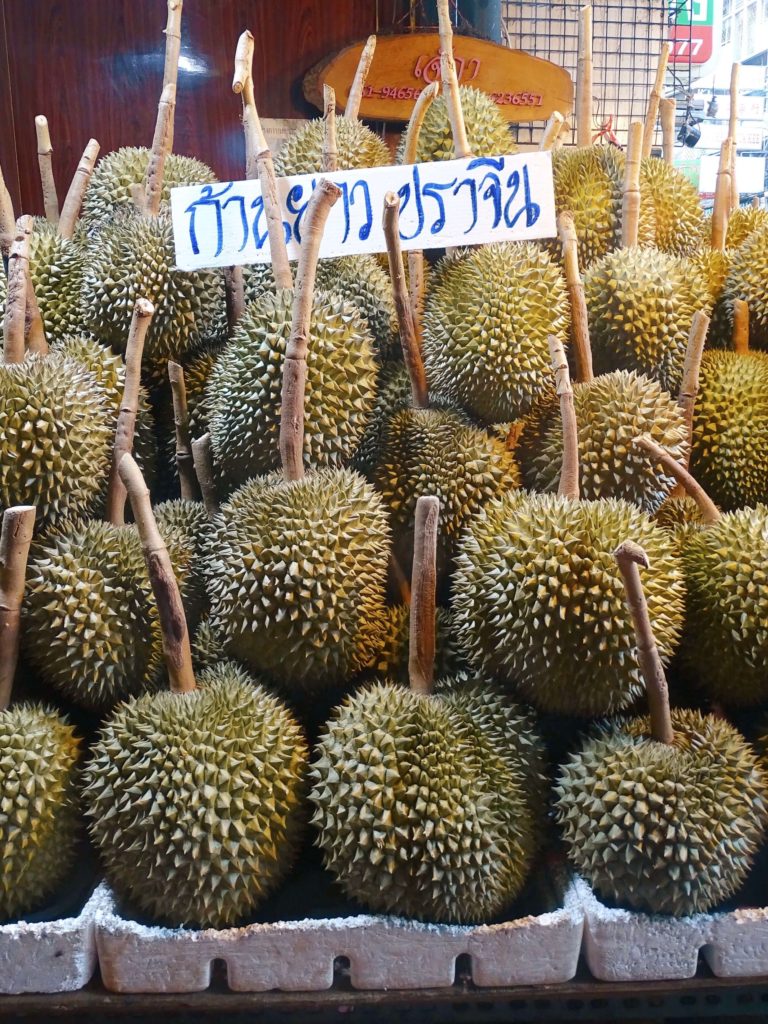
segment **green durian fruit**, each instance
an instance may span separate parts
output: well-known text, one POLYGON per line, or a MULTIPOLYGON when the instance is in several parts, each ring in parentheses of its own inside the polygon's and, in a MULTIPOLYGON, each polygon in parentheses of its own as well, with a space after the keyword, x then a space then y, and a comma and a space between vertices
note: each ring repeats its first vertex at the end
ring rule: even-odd
MULTIPOLYGON (((147 148, 124 147, 103 156, 96 165, 84 197, 82 218, 90 233, 97 230, 125 208, 134 209, 134 203, 131 193, 131 185, 144 183, 150 154, 147 148)), ((167 155, 164 166, 161 200, 165 207, 170 203, 170 188, 187 185, 212 183, 217 180, 213 171, 202 162, 194 158, 171 153, 167 155)))
POLYGON ((569 323, 569 308, 565 284, 557 265, 535 243, 499 243, 481 247, 452 263, 428 297, 423 322, 424 361, 431 390, 488 424, 513 419, 529 411, 536 398, 551 387, 547 336, 553 334, 563 338, 569 323))
POLYGON ((204 614, 201 618, 191 637, 191 652, 194 671, 198 673, 216 666, 224 660, 228 660, 224 645, 218 634, 213 628, 208 614, 204 614))
MULTIPOLYGON (((487 93, 470 86, 460 86, 459 91, 469 149, 474 157, 500 156, 515 152, 517 148, 508 125, 498 106, 487 93)), ((454 159, 454 141, 445 98, 441 93, 427 109, 419 134, 416 155, 416 163, 450 160, 454 159)), ((407 130, 402 134, 397 156, 397 163, 403 163, 407 130)))
POLYGON ((767 819, 765 800, 766 779, 750 746, 727 721, 692 710, 674 708, 671 713, 675 737, 672 746, 652 739, 648 717, 613 722, 594 731, 562 768, 556 787, 556 811, 571 862, 602 897, 637 910, 678 916, 707 911, 737 891, 746 877, 763 836, 767 819))
POLYGON ((289 871, 297 853, 303 825, 303 786, 307 751, 301 731, 287 708, 231 663, 225 663, 200 675, 198 690, 184 694, 165 692, 143 696, 119 707, 102 728, 85 771, 85 799, 91 832, 109 880, 121 897, 153 919, 176 926, 224 928, 241 922, 273 890, 289 871))
MULTIPOLYGON (((220 473, 230 486, 238 486, 253 477, 276 469, 280 463, 278 446, 284 354, 291 328, 293 292, 266 293, 249 307, 234 330, 232 338, 212 369, 205 392, 214 460, 220 473)), ((306 380, 304 449, 307 466, 342 466, 353 458, 374 409, 377 368, 369 329, 354 304, 334 294, 318 292, 314 296, 306 380)))
POLYGON ((707 347, 730 347, 732 326, 730 322, 725 293, 725 285, 731 265, 733 253, 729 250, 714 249, 702 247, 690 256, 690 261, 702 274, 708 289, 710 304, 712 308, 710 325, 707 335, 707 347))
POLYGON ((453 607, 460 642, 468 651, 474 664, 490 677, 514 683, 524 698, 543 711, 580 716, 601 715, 626 708, 644 692, 632 622, 625 600, 621 576, 612 554, 616 546, 630 536, 646 549, 651 565, 644 579, 651 620, 662 658, 666 661, 676 648, 683 621, 683 577, 671 538, 635 506, 622 500, 576 501, 552 495, 523 496, 513 492, 492 503, 470 523, 459 544, 453 583, 453 607))
POLYGON ((594 262, 583 275, 595 374, 620 369, 635 370, 659 381, 664 390, 676 393, 679 389, 688 336, 694 312, 700 310, 709 313, 710 301, 705 280, 690 261, 654 249, 635 247, 617 250, 594 262))
POLYGON ((717 505, 726 510, 768 501, 768 354, 753 352, 743 354, 727 351, 704 352, 701 365, 699 390, 694 411, 690 468, 692 473, 717 505))
POLYGON ((402 410, 410 408, 412 399, 411 385, 407 369, 403 363, 392 362, 383 364, 379 372, 372 413, 361 439, 352 463, 353 467, 366 476, 370 478, 380 457, 389 422, 394 415, 402 410))
MULTIPOLYGON (((35 217, 30 246, 30 275, 48 343, 67 334, 81 332, 83 325, 83 312, 80 299, 80 295, 85 262, 85 235, 79 227, 71 239, 64 239, 58 236, 57 226, 41 218, 35 217)), ((3 274, 0 299, 0 317, 4 312, 6 284, 3 274)))
POLYGON ((106 394, 94 375, 78 362, 53 352, 47 357, 29 356, 21 363, 0 365, 0 508, 26 504, 36 506, 38 525, 44 526, 87 513, 97 501, 108 476, 113 446, 114 415, 106 394))
POLYGON ((731 311, 734 299, 741 299, 747 302, 749 309, 750 343, 753 347, 760 349, 768 349, 768 224, 753 231, 738 249, 733 252, 731 268, 726 281, 725 297, 731 311))
MULTIPOLYGON (((386 144, 381 138, 355 118, 342 117, 336 117, 337 166, 338 170, 378 167, 392 163, 390 152, 386 144)), ((274 160, 275 169, 278 176, 291 176, 319 172, 323 169, 324 122, 323 118, 316 118, 301 127, 284 141, 274 160)))
MULTIPOLYGON (((572 386, 578 427, 581 496, 590 500, 612 497, 623 498, 650 512, 655 512, 675 485, 675 479, 650 462, 646 455, 633 446, 634 437, 647 433, 678 460, 684 459, 687 451, 687 430, 683 415, 674 398, 662 390, 657 382, 632 371, 615 371, 572 386)), ((525 485, 535 491, 556 492, 560 476, 563 447, 563 430, 557 397, 539 404, 532 415, 533 423, 524 430, 518 449, 525 485)))
MULTIPOLYGON (((369 668, 380 677, 403 683, 408 683, 409 638, 410 628, 410 609, 405 603, 387 607, 387 626, 385 644, 377 653, 369 668)), ((435 674, 439 678, 468 674, 470 666, 465 653, 457 642, 453 614, 448 608, 438 607, 436 611, 436 641, 435 674)))
POLYGON ((212 624, 230 654, 253 670, 289 684, 342 684, 370 663, 383 644, 386 628, 385 598, 390 539, 386 513, 376 492, 357 474, 347 470, 325 470, 312 472, 300 480, 288 482, 279 474, 254 479, 232 495, 216 518, 206 567, 212 624))
POLYGON ((660 158, 648 157, 641 162, 640 174, 641 210, 646 206, 652 207, 655 230, 655 245, 659 250, 679 256, 691 256, 701 245, 704 237, 705 219, 697 187, 679 170, 660 158))
POLYGON ((653 521, 660 527, 678 538, 684 537, 688 528, 698 528, 704 523, 700 507, 693 499, 686 495, 682 497, 667 497, 653 516, 653 521))
POLYGON ((76 774, 81 745, 72 728, 54 709, 40 705, 16 704, 0 712, 0 847, 4 853, 0 877, 0 923, 21 918, 29 911, 37 910, 65 881, 75 861, 80 822, 76 774))
POLYGON ((739 248, 756 230, 768 227, 768 211, 764 208, 755 208, 751 206, 744 207, 740 206, 729 213, 726 237, 726 248, 739 248))

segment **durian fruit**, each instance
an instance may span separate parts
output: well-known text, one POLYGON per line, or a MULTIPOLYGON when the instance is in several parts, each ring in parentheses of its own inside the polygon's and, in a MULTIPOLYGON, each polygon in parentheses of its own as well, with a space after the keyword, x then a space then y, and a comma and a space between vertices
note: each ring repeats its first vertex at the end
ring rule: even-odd
POLYGON ((206 602, 205 578, 203 568, 203 557, 210 539, 211 523, 203 502, 186 499, 174 499, 156 505, 154 512, 161 533, 169 544, 175 572, 183 580, 182 593, 187 619, 195 625, 206 602))
POLYGON ((402 362, 389 362, 380 367, 372 412, 352 462, 353 467, 365 476, 370 477, 379 459, 389 421, 394 414, 411 406, 411 387, 408 371, 402 362))
POLYGON ((686 175, 660 158, 648 157, 642 161, 640 172, 641 208, 647 206, 652 207, 655 230, 655 245, 661 251, 680 256, 689 256, 695 253, 703 241, 705 224, 704 214, 697 188, 686 175))
MULTIPOLYGON (((408 683, 408 669, 410 622, 410 606, 403 603, 391 606, 387 610, 387 627, 385 645, 377 652, 374 660, 369 667, 378 677, 404 683, 408 683)), ((471 667, 464 652, 456 640, 454 619, 450 608, 439 607, 436 611, 436 638, 435 673, 438 679, 463 678, 468 675, 471 667)))
MULTIPOLYGON (((389 148, 381 138, 355 118, 340 117, 336 118, 337 170, 369 168, 392 164, 389 148)), ((291 176, 319 172, 323 167, 324 120, 318 117, 304 125, 286 139, 274 159, 275 170, 278 176, 291 176)))
POLYGON ((209 614, 204 614, 201 618, 190 641, 193 667, 195 672, 199 673, 207 669, 216 667, 220 662, 227 660, 233 664, 232 659, 228 659, 226 653, 223 642, 211 625, 209 614))
POLYGON ((725 243, 727 248, 739 248, 756 230, 768 227, 768 211, 764 208, 757 208, 750 206, 740 206, 730 212, 728 219, 726 238, 725 243))
POLYGON ((547 253, 532 243, 504 243, 483 246, 452 263, 428 297, 423 322, 424 359, 430 388, 486 424, 513 420, 529 411, 536 399, 550 387, 547 337, 552 333, 563 339, 568 326, 568 300, 560 270, 547 253))
POLYGON ((681 530, 690 527, 698 528, 703 522, 700 508, 693 499, 687 496, 680 497, 672 496, 666 498, 653 517, 653 521, 663 529, 676 535, 681 530))
POLYGON ((690 262, 701 271, 708 289, 710 302, 712 308, 711 323, 707 339, 708 347, 729 347, 731 333, 731 327, 725 294, 725 287, 732 260, 732 251, 702 247, 690 256, 690 262))
MULTIPOLYGON (((680 916, 709 910, 737 891, 747 874, 763 838, 768 817, 765 799, 766 778, 752 749, 727 721, 686 709, 670 710, 662 666, 651 635, 643 637, 644 671, 649 693, 650 716, 605 724, 596 729, 562 768, 556 787, 556 810, 570 861, 602 897, 637 910, 680 916)), ((648 565, 646 553, 636 545, 624 543, 620 555, 648 565)), ((642 598, 642 586, 637 575, 637 592, 627 597, 633 603, 642 598)), ((641 624, 642 605, 634 604, 641 624)))
POLYGON ((83 231, 79 227, 72 238, 64 239, 58 233, 57 226, 41 218, 35 218, 30 248, 30 279, 39 307, 47 337, 51 340, 82 331, 83 313, 80 296, 85 260, 85 239, 83 231))
MULTIPOLYGON (((474 157, 498 156, 515 152, 516 147, 507 122, 501 113, 498 106, 487 93, 470 86, 460 86, 459 91, 469 149, 474 157)), ((420 128, 416 150, 416 163, 454 159, 454 142, 445 97, 441 94, 428 108, 420 128)), ((407 130, 403 133, 397 156, 397 163, 403 163, 407 130)))
POLYGON ((733 252, 731 267, 726 281, 725 297, 731 311, 735 299, 746 300, 749 310, 751 343, 758 349, 768 349, 768 224, 753 231, 738 249, 733 252))

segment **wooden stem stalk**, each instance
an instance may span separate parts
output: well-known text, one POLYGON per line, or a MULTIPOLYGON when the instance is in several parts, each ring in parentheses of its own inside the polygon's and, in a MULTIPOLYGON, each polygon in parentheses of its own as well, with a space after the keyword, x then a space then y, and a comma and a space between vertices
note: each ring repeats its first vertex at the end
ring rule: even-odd
POLYGON ((149 492, 140 469, 130 453, 124 453, 119 464, 120 478, 128 493, 158 611, 161 629, 163 650, 171 691, 179 694, 195 691, 195 684, 187 624, 180 593, 166 545, 158 529, 151 505, 149 492))
POLYGON ((153 140, 145 180, 145 214, 155 218, 160 212, 165 164, 172 147, 176 96, 176 84, 170 81, 163 89, 159 103, 153 140))
POLYGON ((668 687, 663 666, 655 640, 639 571, 641 565, 647 569, 650 565, 647 555, 641 547, 632 541, 625 541, 614 552, 624 583, 627 604, 631 614, 637 645, 638 659, 645 683, 648 701, 652 737, 655 741, 669 745, 674 744, 674 733, 671 719, 668 687))
POLYGON ((409 250, 408 255, 408 281, 409 303, 419 342, 419 352, 421 352, 421 322, 424 308, 425 292, 424 256, 422 250, 409 250))
POLYGON ((432 692, 434 677, 435 641, 436 630, 435 613, 436 561, 440 503, 438 497, 422 496, 417 501, 415 515, 414 546, 410 616, 409 651, 409 677, 410 687, 413 692, 427 695, 432 692))
POLYGON ((718 168, 711 229, 711 247, 714 249, 725 250, 731 190, 731 158, 732 142, 731 138, 726 138, 721 145, 720 159, 718 168))
POLYGON ((25 305, 25 329, 26 347, 29 352, 41 355, 47 355, 49 351, 43 320, 39 308, 30 274, 29 273, 26 290, 25 305))
POLYGON ((662 131, 663 149, 663 158, 666 163, 670 165, 674 164, 675 129, 676 105, 674 98, 663 98, 660 103, 660 114, 662 131))
POLYGON ((244 313, 246 304, 245 297, 243 270, 242 266, 234 266, 225 269, 224 273, 226 306, 228 327, 230 336, 235 325, 244 313))
POLYGON ((702 513, 702 521, 708 525, 720 520, 720 512, 701 486, 681 463, 677 462, 671 454, 655 442, 648 434, 634 438, 634 444, 646 453, 667 472, 683 485, 685 491, 698 505, 702 513))
POLYGON ((589 334, 587 310, 584 287, 579 271, 578 260, 578 243, 573 215, 568 211, 563 211, 559 216, 557 221, 561 244, 566 281, 570 298, 571 316, 571 331, 573 350, 576 362, 578 382, 587 382, 593 379, 592 353, 589 334))
POLYGON ((59 218, 59 204, 52 164, 52 146, 47 118, 43 115, 37 115, 35 119, 38 158, 44 206, 46 219, 51 223, 58 224, 59 218))
POLYGON ((72 238, 80 212, 84 195, 93 172, 100 148, 98 141, 94 139, 90 139, 79 162, 68 191, 61 212, 58 228, 58 233, 61 238, 67 239, 72 238))
POLYGON ((146 204, 147 197, 144 184, 136 182, 129 184, 129 190, 133 204, 139 214, 146 216, 147 211, 146 204))
POLYGON ((563 430, 563 456, 561 473, 558 491, 559 496, 578 501, 580 495, 578 429, 568 365, 563 346, 562 341, 553 335, 549 335, 548 340, 553 369, 555 375, 556 391, 559 398, 563 430))
MULTIPOLYGON (((181 27, 183 0, 168 0, 167 6, 168 10, 166 27, 164 33, 166 38, 164 64, 163 90, 170 84, 176 88, 178 80, 178 71, 181 43, 181 27)), ((168 133, 168 153, 172 152, 174 137, 174 121, 172 117, 168 133)))
POLYGON ((399 211, 400 199, 398 195, 392 192, 387 192, 384 202, 383 227, 386 242, 393 293, 404 359, 411 383, 412 401, 414 408, 428 408, 428 388, 414 312, 411 304, 407 286, 399 235, 399 211))
POLYGON ((335 172, 338 168, 338 152, 336 122, 336 100, 334 88, 324 84, 323 89, 324 104, 323 121, 323 135, 322 168, 323 172, 335 172))
POLYGON ((557 111, 553 111, 546 125, 538 147, 540 151, 549 151, 553 149, 554 145, 560 134, 564 121, 563 115, 557 111))
POLYGON ((730 97, 729 128, 728 135, 731 141, 730 166, 730 186, 729 207, 730 211, 739 207, 740 195, 736 178, 736 165, 737 143, 736 139, 737 129, 739 82, 741 65, 737 62, 732 65, 730 83, 730 97))
POLYGON ((368 76, 375 52, 377 38, 374 34, 369 36, 362 51, 351 87, 344 112, 344 116, 351 119, 358 119, 365 84, 368 76))
POLYGON ((291 331, 286 350, 283 372, 280 430, 280 451, 283 473, 287 482, 303 479, 304 400, 306 380, 306 366, 316 271, 324 227, 331 209, 341 194, 341 190, 328 179, 320 179, 311 197, 307 211, 293 302, 291 331))
POLYGON ((454 146, 454 157, 458 159, 470 157, 472 153, 468 142, 461 103, 457 73, 453 53, 453 35, 450 18, 449 0, 437 0, 437 10, 438 14, 442 86, 451 126, 454 146))
POLYGON ((36 510, 34 506, 18 506, 5 509, 0 537, 0 713, 9 706, 18 657, 21 607, 24 593, 27 558, 35 524, 36 510))
POLYGON ((176 448, 175 459, 179 477, 181 498, 194 501, 199 500, 201 494, 194 468, 189 428, 189 420, 184 373, 182 366, 172 360, 168 360, 168 373, 171 386, 174 417, 176 448))
POLYGON ((640 191, 640 166, 642 154, 643 125, 639 122, 633 122, 629 128, 623 190, 622 213, 622 246, 626 248, 637 244, 638 238, 641 196, 640 191))
POLYGON ((666 41, 661 48, 654 83, 649 98, 644 126, 642 154, 644 159, 650 157, 659 109, 669 57, 670 45, 666 41))
POLYGON ((201 437, 191 442, 193 461, 195 471, 200 490, 207 513, 211 518, 218 513, 219 509, 213 466, 213 458, 210 434, 206 433, 201 437))
POLYGON ((734 300, 733 314, 732 347, 735 352, 739 354, 747 354, 749 351, 749 307, 747 302, 742 299, 734 300))
MULTIPOLYGON (((689 462, 693 420, 696 399, 698 392, 700 367, 710 319, 703 311, 696 311, 693 316, 683 367, 682 380, 677 403, 682 412, 686 426, 686 434, 688 446, 684 464, 687 469, 689 462)), ((679 483, 673 492, 674 496, 682 496, 684 489, 679 483)))
POLYGON ((437 81, 424 88, 416 100, 407 128, 404 150, 403 164, 413 164, 417 162, 418 142, 424 119, 429 108, 439 94, 441 84, 437 81))
POLYGON ((576 111, 577 147, 585 147, 591 145, 593 97, 593 57, 592 34, 592 7, 590 3, 581 7, 579 15, 578 48, 578 56, 576 90, 576 111))
POLYGON ((3 347, 5 363, 21 363, 25 356, 25 330, 26 298, 29 275, 29 255, 33 222, 33 217, 24 214, 17 220, 9 256, 6 304, 3 325, 3 347))
POLYGON ((0 168, 0 253, 4 258, 8 256, 16 230, 16 220, 11 197, 0 168))
POLYGON ((126 490, 119 471, 123 456, 132 452, 139 399, 142 354, 145 339, 154 311, 153 303, 140 297, 134 306, 125 355, 125 375, 123 396, 117 422, 112 460, 106 500, 106 520, 115 525, 124 525, 126 490))

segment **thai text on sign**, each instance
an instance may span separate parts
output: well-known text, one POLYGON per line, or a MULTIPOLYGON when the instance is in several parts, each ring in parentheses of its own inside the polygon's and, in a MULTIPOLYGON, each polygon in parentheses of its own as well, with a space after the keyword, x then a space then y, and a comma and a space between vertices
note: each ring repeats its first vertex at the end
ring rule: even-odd
MULTIPOLYGON (((385 195, 391 191, 400 195, 400 235, 403 249, 427 249, 502 241, 555 237, 556 229, 551 160, 549 152, 531 153, 303 175, 278 179, 278 192, 283 212, 283 223, 289 258, 298 258, 306 212, 316 182, 326 176, 341 188, 341 197, 331 210, 320 249, 321 258, 387 251, 381 222, 385 195)), ((270 261, 267 225, 259 181, 249 180, 173 188, 171 198, 177 267, 186 270, 270 261)))

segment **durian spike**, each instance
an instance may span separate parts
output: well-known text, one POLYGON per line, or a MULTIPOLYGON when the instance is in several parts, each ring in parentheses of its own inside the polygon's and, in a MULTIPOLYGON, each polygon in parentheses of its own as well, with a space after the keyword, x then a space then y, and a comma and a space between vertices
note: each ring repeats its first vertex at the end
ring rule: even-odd
POLYGON ((640 166, 642 154, 642 142, 643 126, 641 122, 632 122, 629 127, 622 205, 622 246, 626 248, 637 244, 638 238, 641 196, 640 191, 640 166))
POLYGON ((424 259, 422 250, 409 250, 408 255, 408 289, 410 306, 418 337, 421 339, 421 321, 424 308, 425 290, 424 259))
POLYGON ((561 132, 564 122, 564 117, 559 111, 553 111, 545 126, 539 145, 539 151, 551 151, 561 132))
POLYGON ((740 197, 736 177, 736 153, 737 147, 736 138, 738 111, 738 103, 739 81, 741 65, 737 62, 732 65, 730 81, 730 102, 728 135, 731 140, 729 210, 734 210, 740 206, 740 197))
POLYGON ((243 270, 242 266, 232 266, 224 270, 226 308, 228 327, 230 336, 235 325, 245 311, 245 296, 243 270))
POLYGON ((376 35, 372 34, 367 39, 360 56, 343 115, 351 119, 357 119, 365 85, 374 56, 377 39, 376 35))
MULTIPOLYGON (((183 0, 168 0, 167 6, 168 10, 166 26, 164 33, 166 37, 164 63, 163 89, 169 84, 173 84, 176 88, 178 81, 178 69, 181 45, 181 27, 183 0)), ((172 152, 174 139, 174 124, 172 118, 169 131, 168 152, 172 152)))
POLYGON ((36 115, 35 120, 38 160, 46 220, 53 224, 57 224, 59 220, 59 204, 52 164, 52 146, 47 118, 43 115, 36 115))
POLYGON ((166 545, 157 527, 151 505, 149 492, 140 469, 130 453, 126 452, 121 458, 118 469, 121 480, 128 493, 158 611, 162 636, 163 653, 168 673, 171 692, 186 693, 196 690, 187 624, 179 589, 166 545))
POLYGON ((145 178, 145 189, 144 214, 156 218, 160 210, 165 166, 166 160, 171 151, 176 101, 176 84, 170 81, 163 89, 159 103, 153 140, 145 178))
POLYGON ((324 228, 331 208, 341 195, 341 189, 328 179, 320 178, 308 204, 293 299, 291 332, 287 343, 283 371, 279 441, 281 461, 284 477, 288 482, 304 478, 303 451, 304 429, 304 403, 306 379, 306 366, 317 264, 324 228))
POLYGON ((393 290, 393 294, 405 364, 410 378, 413 408, 428 408, 428 390, 426 376, 417 329, 405 279, 405 273, 399 235, 399 213, 400 197, 392 192, 388 192, 385 196, 384 204, 383 225, 393 290))
POLYGON ((709 525, 719 521, 721 515, 714 503, 701 486, 684 466, 677 462, 672 455, 654 441, 649 435, 645 434, 635 438, 633 443, 647 454, 667 472, 683 485, 686 493, 696 502, 702 514, 702 520, 705 524, 709 525))
POLYGON ((589 334, 587 310, 583 283, 579 272, 578 259, 578 243, 573 215, 568 211, 562 211, 558 217, 557 224, 561 243, 566 282, 569 294, 571 313, 571 333, 573 350, 576 363, 577 381, 586 382, 593 380, 592 355, 589 334))
POLYGON ((674 161, 675 129, 676 107, 676 103, 674 98, 663 98, 660 103, 660 115, 662 131, 663 149, 663 159, 668 165, 673 165, 674 161))
POLYGON ((453 35, 450 17, 449 0, 437 0, 437 9, 439 28, 441 78, 453 139, 455 158, 460 159, 472 156, 467 137, 453 52, 453 35))
POLYGON ((425 116, 430 106, 440 93, 440 81, 435 81, 423 89, 419 95, 412 110, 411 117, 408 123, 404 148, 403 164, 416 164, 419 137, 425 116))
POLYGON ((390 551, 389 558, 389 564, 391 576, 397 588, 401 601, 406 605, 410 606, 411 600, 411 589, 410 584, 394 552, 390 551))
POLYGON ((3 327, 3 349, 5 364, 22 362, 25 357, 25 330, 26 298, 29 274, 29 257, 33 220, 30 215, 23 215, 17 220, 9 256, 7 290, 3 327))
POLYGON ((148 299, 140 298, 135 302, 126 348, 124 389, 117 421, 114 446, 106 499, 106 520, 117 526, 124 525, 126 491, 118 470, 124 454, 132 452, 139 397, 142 355, 145 337, 154 313, 154 306, 148 299))
POLYGON ((716 187, 712 217, 711 234, 711 249, 725 250, 729 211, 731 188, 731 156, 732 142, 731 138, 726 138, 721 145, 719 167, 717 174, 716 187))
POLYGON ((666 42, 662 44, 657 66, 655 78, 649 97, 644 125, 642 154, 644 159, 650 157, 662 93, 670 51, 670 44, 666 42))
POLYGON ((322 172, 335 172, 338 168, 338 152, 336 122, 336 103, 335 90, 326 83, 323 87, 324 107, 323 124, 322 172))
POLYGON ((631 614, 637 645, 638 659, 645 684, 648 701, 652 740, 669 745, 674 744, 674 734, 671 719, 668 688, 665 673, 655 640, 639 571, 641 565, 647 569, 650 565, 646 552, 637 544, 629 540, 622 543, 614 552, 624 583, 626 602, 631 614))
MULTIPOLYGON (((684 360, 681 385, 677 403, 682 412, 685 423, 688 448, 684 464, 687 468, 689 462, 694 410, 699 387, 699 379, 700 367, 710 319, 704 311, 697 311, 693 316, 684 360)), ((683 485, 677 482, 671 496, 682 497, 685 492, 683 485)))
POLYGON ((415 513, 413 564, 412 568, 409 643, 409 677, 410 687, 413 692, 429 695, 432 691, 434 679, 435 640, 436 627, 435 622, 436 559, 440 503, 438 498, 433 496, 418 497, 415 513))
POLYGON ((739 354, 747 354, 749 351, 749 307, 747 302, 742 299, 734 299, 733 314, 732 345, 733 351, 739 354))
POLYGON ((72 238, 82 205, 84 195, 90 180, 99 152, 100 146, 97 140, 90 139, 79 162, 63 204, 58 226, 58 233, 61 238, 66 239, 72 238))
POLYGON ((578 147, 591 146, 593 97, 593 52, 592 29, 592 4, 586 4, 579 9, 578 54, 576 88, 576 143, 578 147))
POLYGON ((181 498, 195 501, 199 500, 201 494, 194 468, 189 429, 189 420, 184 373, 182 366, 172 360, 168 360, 168 371, 172 394, 176 445, 175 458, 180 484, 181 498))
POLYGON ((548 341, 553 370, 555 375, 556 392, 558 396, 563 427, 563 458, 558 491, 559 496, 575 500, 579 500, 580 490, 578 441, 578 430, 568 365, 563 346, 562 341, 553 335, 548 335, 548 341))
POLYGON ((210 519, 218 513, 219 507, 215 483, 210 433, 206 433, 199 438, 192 441, 191 445, 194 467, 205 507, 210 519))
POLYGON ((20 629, 21 604, 23 599, 27 558, 35 523, 36 510, 34 506, 14 506, 4 511, 0 536, 0 712, 9 706, 18 656, 20 629))
POLYGON ((293 288, 293 283, 284 232, 282 212, 277 187, 277 181, 272 156, 263 133, 254 98, 252 71, 254 44, 253 35, 247 30, 239 37, 235 58, 235 67, 232 87, 234 92, 242 95, 243 111, 243 125, 246 154, 246 178, 250 180, 258 177, 261 186, 270 247, 270 256, 276 288, 293 288))
POLYGON ((5 183, 4 176, 0 167, 0 253, 6 260, 16 231, 15 223, 16 219, 10 194, 5 183))

